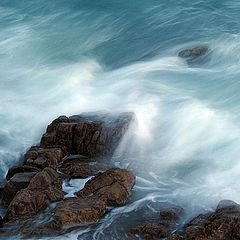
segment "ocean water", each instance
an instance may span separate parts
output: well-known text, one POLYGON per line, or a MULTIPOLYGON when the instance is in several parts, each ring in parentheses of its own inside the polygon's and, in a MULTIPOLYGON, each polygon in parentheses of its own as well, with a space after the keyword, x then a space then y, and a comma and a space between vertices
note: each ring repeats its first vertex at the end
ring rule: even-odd
MULTIPOLYGON (((188 218, 198 213, 215 207, 219 200, 228 199, 240 202, 240 180, 239 176, 240 164, 240 110, 240 2, 236 0, 199 0, 195 1, 179 0, 141 0, 137 1, 95 0, 62 0, 54 1, 40 0, 36 1, 24 0, 0 0, 0 179, 3 179, 9 167, 17 162, 29 146, 37 144, 48 123, 58 115, 69 115, 92 111, 133 111, 136 115, 136 120, 118 148, 112 161, 118 166, 132 169, 138 178, 133 193, 133 200, 126 206, 110 211, 93 231, 89 228, 77 230, 58 239, 77 239, 78 234, 83 239, 128 239, 121 231, 124 227, 120 220, 128 222, 127 216, 132 212, 154 203, 159 205, 168 202, 185 207, 188 218), (199 61, 189 62, 178 57, 178 52, 185 48, 197 46, 202 44, 209 44, 210 52, 199 61)), ((74 187, 78 187, 77 183, 70 188, 71 195, 74 187)))

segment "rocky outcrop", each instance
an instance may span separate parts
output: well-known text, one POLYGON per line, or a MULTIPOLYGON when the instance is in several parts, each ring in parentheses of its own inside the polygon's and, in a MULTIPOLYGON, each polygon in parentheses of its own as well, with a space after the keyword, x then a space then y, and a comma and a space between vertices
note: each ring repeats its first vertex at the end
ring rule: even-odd
POLYGON ((110 169, 111 165, 109 160, 117 147, 128 128, 133 117, 133 113, 125 113, 115 116, 108 114, 101 115, 91 114, 86 114, 69 117, 62 116, 56 119, 48 126, 47 131, 42 137, 40 146, 31 147, 24 156, 21 165, 12 167, 8 172, 6 176, 7 181, 1 192, 1 196, 8 205, 4 221, 4 225, 0 232, 0 234, 23 234, 32 235, 61 234, 74 225, 85 224, 96 222, 103 216, 106 211, 108 206, 120 206, 126 204, 130 197, 135 178, 130 171, 116 168, 110 169), (85 178, 90 176, 96 176, 87 182, 84 188, 77 193, 77 197, 73 197, 64 199, 64 194, 62 191, 62 179, 85 178), (55 202, 55 204, 49 204, 55 202))
POLYGON ((179 52, 178 56, 182 58, 190 58, 194 59, 198 57, 202 56, 209 52, 209 47, 206 45, 203 45, 199 46, 192 48, 185 49, 179 52))
POLYGON ((63 161, 58 170, 63 173, 70 178, 87 178, 87 177, 96 175, 98 173, 107 169, 107 166, 103 163, 101 163, 98 161, 93 160, 81 155, 72 155, 63 159, 63 161))
POLYGON ((205 239, 212 240, 235 240, 240 239, 240 206, 234 202, 230 201, 223 201, 219 203, 219 204, 215 212, 212 213, 202 214, 195 218, 190 223, 185 226, 185 231, 183 239, 186 240, 207 240, 205 239))
POLYGON ((64 196, 61 190, 61 181, 56 171, 50 168, 46 168, 41 172, 37 173, 31 180, 27 188, 20 191, 14 198, 8 207, 7 212, 5 218, 6 221, 19 219, 20 217, 25 219, 33 216, 41 210, 45 209, 51 201, 52 202, 62 200, 64 196))
POLYGON ((26 154, 24 158, 23 165, 35 167, 39 169, 43 169, 50 166, 53 167, 55 167, 60 164, 61 161, 64 156, 63 148, 57 147, 51 148, 31 147, 29 151, 26 154))
POLYGON ((86 198, 92 198, 101 200, 105 202, 109 206, 120 206, 126 204, 130 197, 132 188, 135 182, 135 178, 133 174, 129 171, 124 169, 114 168, 115 169, 110 169, 103 173, 100 173, 86 183, 84 188, 75 194, 79 197, 86 198))
POLYGON ((49 227, 56 228, 67 226, 69 226, 79 224, 84 224, 96 222, 103 216, 106 210, 106 202, 99 200, 76 198, 78 197, 71 197, 73 198, 68 198, 59 203, 56 208, 53 215, 53 222, 49 224, 49 227))
POLYGON ((8 205, 13 199, 17 193, 18 192, 22 189, 23 189, 27 188, 31 180, 37 173, 37 172, 22 172, 18 173, 17 173, 11 177, 9 181, 7 181, 4 187, 2 195, 2 200, 4 204, 8 205))
POLYGON ((93 158, 111 156, 128 128, 133 117, 133 113, 124 113, 117 116, 113 116, 108 114, 101 115, 85 114, 68 117, 62 116, 55 120, 48 126, 47 131, 43 136, 41 140, 41 147, 46 148, 46 147, 63 146, 67 148, 68 154, 78 154, 86 156, 93 158))
MULTIPOLYGON (((139 225, 132 229, 131 228, 130 234, 133 235, 137 235, 144 238, 145 239, 160 239, 168 237, 171 235, 172 231, 176 229, 176 227, 180 220, 184 212, 182 208, 178 207, 173 207, 175 208, 166 209, 161 211, 159 215, 159 218, 151 222, 139 225)), ((172 237, 174 240, 173 236, 172 237)))

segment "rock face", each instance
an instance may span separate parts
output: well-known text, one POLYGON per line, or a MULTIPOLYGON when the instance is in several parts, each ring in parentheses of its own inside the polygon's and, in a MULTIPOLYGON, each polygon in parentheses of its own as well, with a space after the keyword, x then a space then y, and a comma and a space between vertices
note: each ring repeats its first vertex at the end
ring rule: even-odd
POLYGON ((13 199, 19 190, 27 188, 31 180, 37 173, 38 172, 24 172, 22 173, 17 173, 11 177, 9 181, 5 184, 2 195, 2 201, 6 204, 8 205, 13 199))
POLYGON ((56 171, 50 168, 46 168, 41 172, 37 173, 31 180, 27 188, 20 191, 14 198, 8 207, 7 212, 5 218, 6 221, 19 219, 20 218, 28 218, 35 215, 41 210, 47 207, 48 203, 57 201, 62 200, 64 196, 61 190, 61 181, 56 171))
POLYGON ((58 169, 61 172, 65 174, 70 178, 87 178, 87 177, 96 175, 98 172, 106 170, 107 166, 103 163, 101 163, 80 155, 75 155, 67 157, 66 157, 61 165, 58 169))
POLYGON ((135 182, 135 178, 133 174, 129 171, 124 169, 114 168, 115 169, 110 169, 103 173, 100 173, 86 183, 84 188, 75 194, 79 197, 86 198, 92 198, 101 200, 105 202, 109 206, 120 206, 126 204, 129 199, 131 195, 131 190, 135 182))
POLYGON ((92 158, 109 156, 113 153, 119 143, 119 142, 128 128, 133 117, 133 113, 124 113, 118 116, 111 116, 106 114, 101 116, 97 115, 86 114, 69 117, 62 116, 55 120, 48 126, 47 131, 43 136, 41 140, 41 147, 45 148, 48 147, 61 146, 65 146, 69 154, 78 154, 90 157, 92 158))
POLYGON ((74 197, 70 198, 67 198, 58 204, 53 215, 53 222, 49 225, 55 228, 55 227, 59 228, 60 227, 73 225, 80 224, 92 223, 97 221, 98 220, 102 217, 106 210, 106 205, 104 201, 99 200, 85 199, 74 197))
POLYGON ((214 213, 209 213, 200 215, 194 219, 188 224, 185 227, 184 240, 193 240, 191 239, 198 240, 235 240, 240 239, 240 205, 230 201, 223 201, 219 203, 219 205, 214 213))
POLYGON ((6 176, 6 180, 10 180, 16 173, 20 173, 33 172, 39 172, 40 170, 38 168, 29 166, 15 166, 11 167, 8 171, 8 172, 6 176))
POLYGON ((62 148, 59 147, 51 148, 31 147, 29 151, 25 154, 23 165, 35 167, 41 169, 45 169, 43 168, 51 166, 53 167, 57 166, 61 161, 64 156, 64 154, 62 148))
POLYGON ((182 58, 196 58, 204 55, 209 51, 209 47, 206 45, 201 45, 203 46, 198 46, 193 48, 185 49, 179 52, 178 56, 182 58))
POLYGON ((130 233, 132 235, 137 235, 142 237, 145 239, 159 239, 169 237, 172 231, 175 230, 176 226, 179 222, 183 214, 183 209, 179 207, 175 207, 175 208, 166 209, 161 211, 159 217, 159 219, 155 220, 152 222, 140 225, 139 225, 131 230, 130 233))

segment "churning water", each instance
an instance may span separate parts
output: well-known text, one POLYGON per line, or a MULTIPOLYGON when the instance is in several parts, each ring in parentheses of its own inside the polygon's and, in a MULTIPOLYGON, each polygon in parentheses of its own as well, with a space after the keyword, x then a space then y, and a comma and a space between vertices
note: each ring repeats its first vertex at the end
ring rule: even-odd
POLYGON ((136 115, 136 121, 123 140, 113 159, 116 165, 131 168, 138 177, 134 191, 134 201, 125 207, 114 209, 101 221, 94 233, 87 229, 76 231, 60 238, 75 239, 81 233, 81 239, 123 239, 128 236, 121 235, 121 222, 123 212, 127 215, 133 211, 149 203, 168 202, 185 206, 190 215, 215 206, 218 201, 225 198, 240 202, 240 160, 240 34, 240 4, 238 0, 200 0, 196 1, 178 0, 141 0, 137 1, 97 0, 60 0, 56 1, 42 0, 35 1, 21 0, 0 0, 0 176, 2 180, 8 168, 16 162, 28 147, 37 143, 46 126, 51 120, 60 115, 69 115, 89 111, 133 111, 136 115), (185 48, 199 45, 208 44, 211 50, 203 60, 190 63, 178 57, 178 52, 185 48))

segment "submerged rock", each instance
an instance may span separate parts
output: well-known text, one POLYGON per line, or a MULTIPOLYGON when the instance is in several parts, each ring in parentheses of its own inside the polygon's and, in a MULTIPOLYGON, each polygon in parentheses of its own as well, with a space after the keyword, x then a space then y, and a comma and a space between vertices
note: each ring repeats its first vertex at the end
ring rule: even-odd
POLYGON ((61 181, 56 171, 50 168, 46 168, 41 172, 37 173, 31 180, 27 188, 20 191, 14 198, 8 207, 7 212, 5 218, 6 221, 15 220, 21 218, 25 219, 33 216, 39 212, 47 207, 50 202, 58 201, 63 199, 64 195, 61 189, 61 181))
POLYGON ((131 228, 130 234, 133 235, 137 235, 144 238, 145 239, 157 239, 169 237, 171 235, 172 231, 176 229, 176 227, 180 220, 184 212, 182 208, 178 207, 174 207, 172 208, 166 209, 161 211, 159 215, 159 218, 151 222, 143 224, 141 224, 132 229, 131 228))
POLYGON ((25 172, 21 173, 17 173, 11 177, 9 181, 7 181, 4 187, 2 195, 2 200, 4 204, 8 205, 13 199, 17 193, 18 192, 23 189, 27 188, 31 180, 37 173, 38 172, 25 172))
POLYGON ((208 45, 200 45, 202 46, 198 46, 193 48, 185 49, 179 52, 178 56, 182 58, 194 58, 192 59, 205 55, 209 50, 209 49, 208 45))
POLYGON ((103 173, 100 173, 86 183, 83 189, 75 194, 79 197, 85 198, 89 197, 102 200, 106 202, 108 206, 120 206, 126 204, 129 199, 131 195, 131 191, 135 182, 135 176, 129 171, 124 169, 114 168, 115 169, 110 169, 103 173))
POLYGON ((193 219, 190 223, 185 226, 185 231, 183 239, 186 240, 207 240, 205 239, 212 240, 233 240, 240 239, 240 205, 234 202, 230 201, 223 201, 219 203, 219 204, 215 212, 212 213, 202 214, 193 219))
POLYGON ((47 131, 43 136, 41 140, 41 147, 45 148, 48 147, 61 146, 65 146, 69 154, 78 154, 86 156, 93 158, 111 156, 118 145, 121 139, 127 130, 132 120, 134 115, 131 113, 123 113, 117 116, 114 116, 107 114, 96 115, 92 114, 85 114, 73 116, 68 118, 64 116, 62 116, 55 120, 48 126, 47 131))

